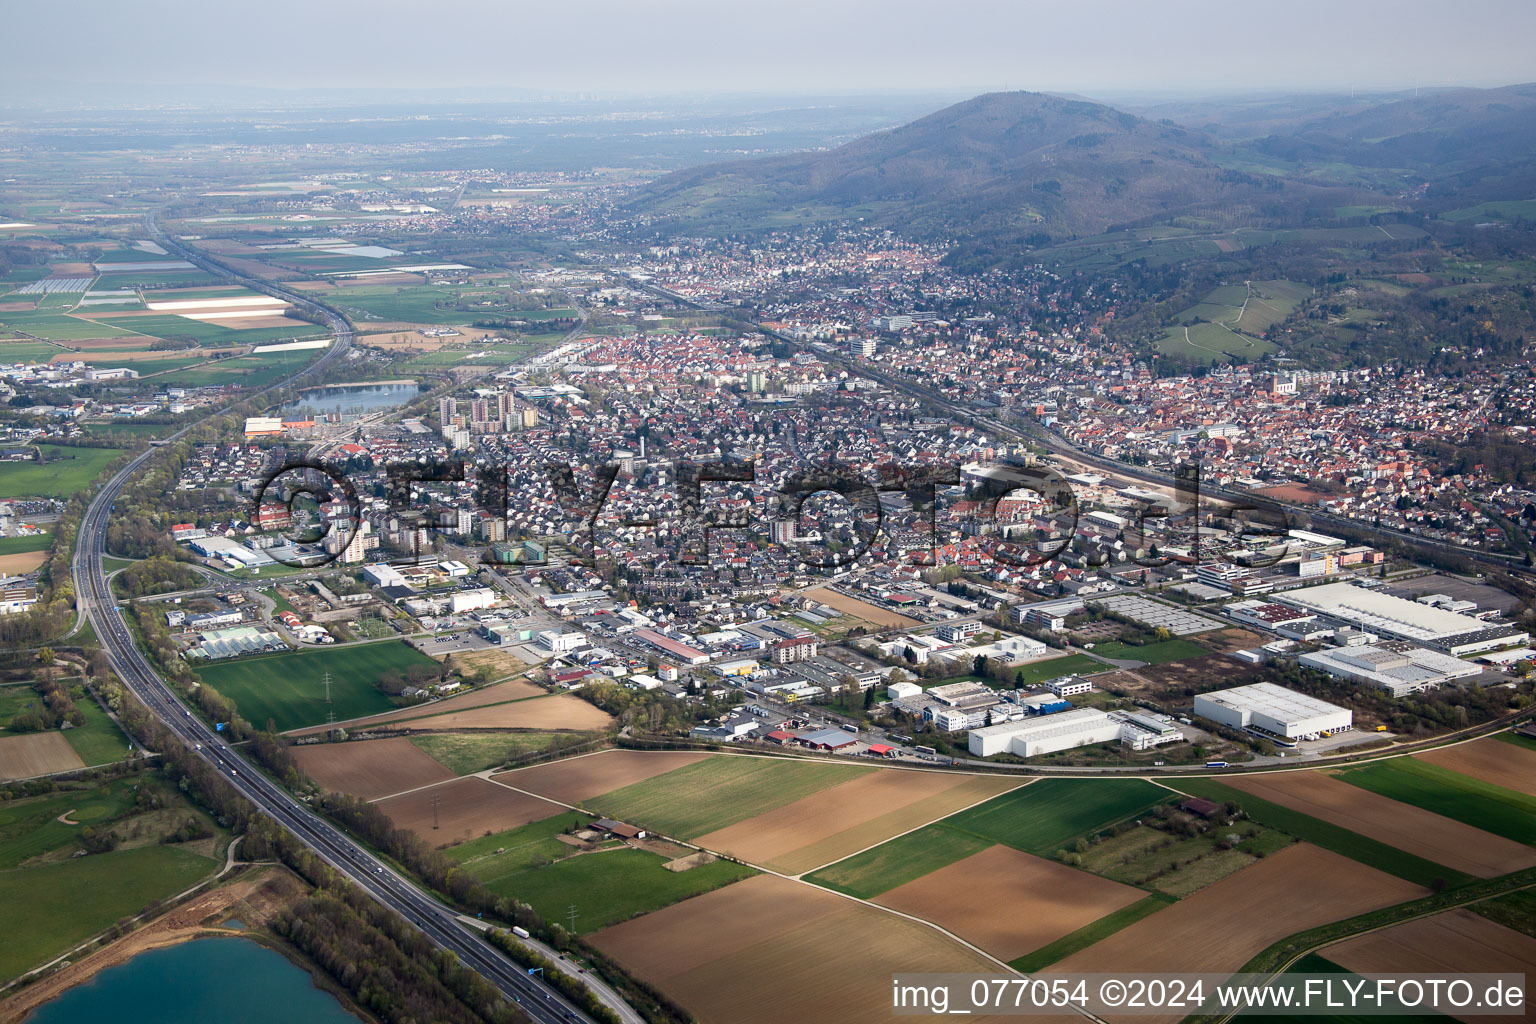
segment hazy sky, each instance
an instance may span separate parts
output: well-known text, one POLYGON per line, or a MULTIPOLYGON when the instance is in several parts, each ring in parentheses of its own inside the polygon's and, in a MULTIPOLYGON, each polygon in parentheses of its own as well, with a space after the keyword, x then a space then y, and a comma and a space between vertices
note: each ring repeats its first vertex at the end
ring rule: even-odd
POLYGON ((1296 0, 1256 3, 1245 0, 703 0, 458 0, 440 5, 414 0, 73 0, 67 3, 14 0, 8 6, 0 91, 32 92, 29 82, 98 83, 119 87, 199 84, 276 87, 491 86, 605 93, 1031 89, 1086 92, 1236 92, 1504 84, 1536 80, 1536 4, 1528 0, 1296 0))

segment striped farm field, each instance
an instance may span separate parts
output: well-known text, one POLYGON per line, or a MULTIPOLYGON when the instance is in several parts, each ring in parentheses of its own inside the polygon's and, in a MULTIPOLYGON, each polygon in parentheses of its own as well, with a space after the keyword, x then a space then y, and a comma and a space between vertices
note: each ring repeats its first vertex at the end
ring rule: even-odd
POLYGON ((999 797, 945 820, 945 827, 965 831, 1031 853, 1049 855, 1072 840, 1131 817, 1155 805, 1175 798, 1169 790, 1139 779, 1052 779, 1045 779, 999 797))
POLYGON ((1077 839, 1127 819, 1166 799, 1176 798, 1166 789, 1135 779, 1045 779, 1017 788, 954 815, 823 868, 807 876, 807 880, 863 899, 874 897, 999 844, 1046 857, 1077 839))
POLYGON ((1494 736, 1414 755, 1414 760, 1426 762, 1492 784, 1536 796, 1536 750, 1500 741, 1494 736))
POLYGON ((495 782, 566 804, 579 805, 590 799, 710 758, 710 754, 693 751, 660 751, 608 750, 597 753, 501 773, 492 777, 495 782))
POLYGON ((1489 878, 1536 865, 1536 850, 1444 816, 1360 788, 1319 772, 1307 771, 1226 779, 1233 788, 1360 834, 1446 867, 1482 878, 1489 878))
POLYGON ((1233 972, 1273 942, 1300 931, 1427 895, 1426 889, 1308 844, 1297 843, 1150 915, 1052 966, 1049 972, 1233 972))
POLYGON ((622 788, 586 801, 587 808, 676 838, 691 839, 718 830, 866 774, 877 772, 877 768, 762 757, 719 755, 622 788))
POLYGON ((1342 772, 1339 776, 1343 781, 1389 798, 1407 803, 1523 844, 1536 843, 1536 797, 1464 775, 1446 768, 1409 757, 1376 762, 1342 772))
POLYGON ((696 838, 699 846, 788 874, 798 874, 843 858, 1021 785, 1021 780, 994 776, 966 776, 948 773, 882 769, 872 774, 863 774, 774 809, 696 838))

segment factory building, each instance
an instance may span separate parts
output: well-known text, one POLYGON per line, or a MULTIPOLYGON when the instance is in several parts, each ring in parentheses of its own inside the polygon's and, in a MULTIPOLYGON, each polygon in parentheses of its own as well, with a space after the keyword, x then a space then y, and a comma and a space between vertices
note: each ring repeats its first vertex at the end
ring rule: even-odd
POLYGON ((1270 683, 1264 682, 1198 695, 1194 699, 1195 714, 1226 726, 1293 740, 1316 739, 1324 733, 1346 730, 1352 728, 1352 711, 1270 683))
POLYGON ((1123 724, 1098 709, 1079 709, 1052 715, 974 729, 969 733, 969 750, 972 755, 982 757, 1011 753, 1021 757, 1030 757, 1089 745, 1119 741, 1123 724))
POLYGON ((1494 626, 1471 616, 1344 583, 1337 583, 1291 591, 1275 597, 1276 601, 1339 619, 1382 636, 1424 644, 1458 657, 1525 643, 1529 638, 1528 632, 1505 626, 1494 626))
POLYGON ((1372 646, 1365 645, 1326 649, 1302 655, 1299 660, 1302 665, 1327 673, 1335 677, 1370 683, 1397 698, 1435 688, 1451 680, 1481 675, 1482 667, 1457 658, 1399 641, 1372 646))

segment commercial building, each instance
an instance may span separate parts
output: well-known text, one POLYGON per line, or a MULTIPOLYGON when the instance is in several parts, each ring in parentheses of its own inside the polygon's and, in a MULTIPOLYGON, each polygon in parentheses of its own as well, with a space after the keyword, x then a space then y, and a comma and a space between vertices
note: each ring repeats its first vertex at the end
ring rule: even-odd
POLYGON ((566 653, 580 647, 585 641, 584 635, 577 632, 565 632, 557 630, 546 630, 538 634, 539 643, 547 649, 555 653, 566 653))
POLYGON ((1481 675, 1481 666, 1401 641, 1370 646, 1365 645, 1326 649, 1302 655, 1299 660, 1302 665, 1327 673, 1335 677, 1370 683, 1397 698, 1435 688, 1451 680, 1481 675))
POLYGON ((1171 722, 1138 712, 1114 711, 1108 715, 1122 723, 1121 742, 1135 751, 1142 751, 1166 744, 1183 741, 1184 735, 1171 722))
POLYGON ((945 641, 956 644, 965 642, 981 631, 981 624, 975 621, 966 621, 940 624, 934 631, 936 636, 945 641))
POLYGON ((1084 746, 1119 741, 1123 723, 1096 709, 1078 709, 1059 714, 973 729, 969 735, 969 750, 972 755, 982 758, 1008 752, 1020 757, 1030 757, 1084 746))
POLYGON ((1236 729, 1243 729, 1291 740, 1314 739, 1325 733, 1352 729, 1352 711, 1267 682, 1263 682, 1197 695, 1194 700, 1194 714, 1236 729))
POLYGON ((37 603, 37 589, 36 584, 26 580, 6 580, 0 587, 0 615, 17 614, 27 611, 37 603))
POLYGON ((1277 601, 1342 620, 1382 636, 1425 644, 1459 657, 1523 643, 1529 639, 1528 632, 1505 626, 1492 626, 1474 617, 1345 583, 1335 583, 1292 591, 1276 596, 1277 601))
POLYGON ((1066 617, 1085 611, 1085 604, 1082 598, 1073 597, 1066 599, 1025 606, 1016 606, 1012 612, 1014 623, 1036 626, 1055 632, 1062 631, 1065 627, 1066 617))
POLYGON ((708 654, 672 639, 653 629, 642 628, 634 630, 633 637, 661 651, 670 657, 691 666, 706 664, 711 659, 708 654))
POLYGON ((1095 688, 1091 682, 1078 676, 1067 676, 1048 681, 1042 684, 1055 695, 1059 697, 1065 697, 1089 693, 1095 688))
POLYGON ((493 607, 497 602, 496 592, 488 588, 480 588, 471 590, 456 592, 449 597, 449 607, 451 612, 456 614, 470 611, 474 611, 493 607))

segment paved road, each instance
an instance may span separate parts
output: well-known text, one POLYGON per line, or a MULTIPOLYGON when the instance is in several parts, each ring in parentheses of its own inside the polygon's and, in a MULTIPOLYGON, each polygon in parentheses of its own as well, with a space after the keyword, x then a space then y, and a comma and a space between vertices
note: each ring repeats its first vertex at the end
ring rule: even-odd
MULTIPOLYGON (((131 477, 158 449, 151 448, 131 461, 98 492, 82 519, 73 568, 77 595, 119 678, 178 738, 214 766, 237 791, 306 844, 337 871, 382 904, 396 912, 497 987, 508 998, 519 1003, 532 1018, 540 1022, 585 1021, 589 1019, 557 993, 525 973, 463 925, 454 911, 436 901, 348 836, 314 814, 245 761, 211 727, 187 710, 137 647, 111 593, 101 562, 112 507, 131 477)), ((335 343, 307 372, 326 366, 348 350, 352 337, 351 325, 335 310, 273 284, 240 278, 248 286, 277 295, 324 317, 335 333, 335 343)), ((151 237, 172 252, 222 276, 236 276, 162 232, 152 215, 148 222, 151 237)))

